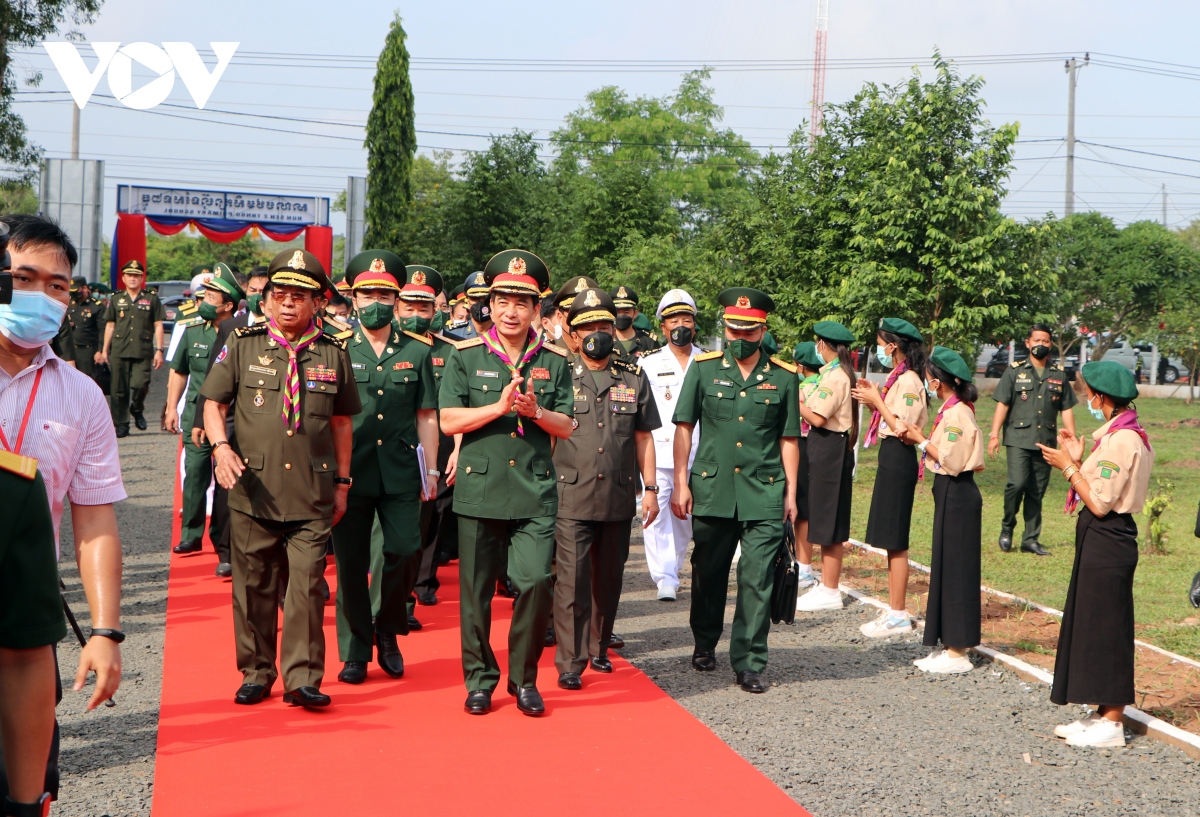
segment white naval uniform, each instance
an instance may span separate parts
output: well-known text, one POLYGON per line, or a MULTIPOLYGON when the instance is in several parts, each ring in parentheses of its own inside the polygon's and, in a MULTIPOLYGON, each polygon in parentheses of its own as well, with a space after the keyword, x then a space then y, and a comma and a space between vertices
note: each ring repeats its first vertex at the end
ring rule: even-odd
MULTIPOLYGON (((692 533, 692 520, 681 520, 672 513, 670 505, 674 489, 674 465, 673 452, 675 426, 672 420, 687 368, 681 366, 668 345, 642 356, 639 363, 649 382, 662 424, 661 428, 652 432, 655 448, 659 512, 657 517, 644 531, 645 556, 652 579, 660 589, 667 587, 678 590, 679 573, 692 533)), ((698 436, 693 428, 693 438, 688 463, 690 467, 697 450, 698 436)), ((691 346, 688 367, 701 349, 691 346)))

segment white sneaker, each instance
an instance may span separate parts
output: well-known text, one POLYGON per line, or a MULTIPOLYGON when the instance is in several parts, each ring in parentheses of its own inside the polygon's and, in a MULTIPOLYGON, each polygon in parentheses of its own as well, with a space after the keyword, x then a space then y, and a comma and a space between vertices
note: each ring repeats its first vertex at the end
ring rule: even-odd
POLYGON ((945 650, 940 646, 932 649, 930 653, 926 657, 917 659, 912 662, 914 666, 921 668, 940 657, 945 650))
POLYGON ((890 610, 883 610, 875 620, 860 626, 860 632, 865 636, 873 638, 884 638, 894 635, 906 634, 912 632, 914 628, 911 620, 907 615, 902 618, 895 618, 890 610))
POLYGON ((668 585, 664 585, 659 588, 657 594, 657 600, 664 601, 676 601, 677 588, 668 585))
POLYGON ((1125 746, 1125 739, 1123 725, 1119 722, 1110 721, 1102 718, 1097 718, 1093 723, 1080 731, 1067 737, 1066 740, 1067 744, 1072 746, 1102 748, 1116 748, 1125 746))
POLYGON ((819 583, 819 579, 814 573, 810 572, 805 573, 801 572, 798 577, 798 590, 803 591, 815 586, 819 583))
POLYGON ((970 672, 974 667, 966 655, 959 657, 952 656, 948 651, 944 651, 934 659, 919 665, 922 671, 939 674, 960 674, 970 672))
POLYGON ((799 598, 797 605, 797 611, 807 612, 843 610, 843 605, 841 593, 835 590, 830 590, 821 585, 817 585, 799 598))
POLYGON ((1060 738, 1067 738, 1074 734, 1077 734, 1093 724, 1096 721, 1100 719, 1097 711, 1093 711, 1087 716, 1070 724, 1064 725, 1059 725, 1054 728, 1054 734, 1060 738))

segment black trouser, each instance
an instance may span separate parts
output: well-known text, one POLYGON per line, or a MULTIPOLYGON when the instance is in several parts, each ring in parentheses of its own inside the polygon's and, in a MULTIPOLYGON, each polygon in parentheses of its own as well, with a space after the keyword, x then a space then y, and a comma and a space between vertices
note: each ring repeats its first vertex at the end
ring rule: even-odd
POLYGON ((1003 529, 1010 532, 1015 530, 1017 511, 1024 502, 1023 512, 1025 527, 1022 539, 1023 544, 1033 544, 1039 541, 1042 523, 1042 501, 1048 486, 1051 469, 1039 449, 1030 450, 1008 445, 1006 449, 1007 463, 1007 482, 1004 499, 1003 529))
POLYGON ((213 543, 220 563, 231 564, 230 537, 230 517, 228 503, 228 491, 222 487, 214 479, 214 485, 210 527, 210 539, 214 530, 218 533, 213 543))

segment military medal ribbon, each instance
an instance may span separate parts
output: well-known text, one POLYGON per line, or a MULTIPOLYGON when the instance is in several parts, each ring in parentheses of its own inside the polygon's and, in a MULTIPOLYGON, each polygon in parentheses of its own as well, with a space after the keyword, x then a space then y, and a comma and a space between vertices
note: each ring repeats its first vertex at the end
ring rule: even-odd
MULTIPOLYGON (((1095 452, 1104 438, 1116 431, 1124 429, 1132 430, 1138 433, 1147 449, 1152 452, 1153 450, 1146 431, 1140 423, 1136 411, 1131 408, 1111 419, 1108 431, 1099 439, 1094 441, 1091 452, 1095 452)), ((1068 489, 1064 511, 1068 514, 1073 513, 1077 507, 1080 500, 1079 494, 1072 488, 1068 489)))
POLYGON ((284 390, 282 418, 286 426, 298 431, 300 421, 299 400, 299 379, 297 355, 316 341, 321 336, 321 331, 313 321, 293 346, 279 330, 273 318, 268 321, 268 336, 286 350, 288 355, 288 367, 286 383, 284 390))
MULTIPOLYGON (((497 328, 494 324, 481 338, 485 346, 504 363, 510 372, 510 377, 518 373, 527 364, 532 360, 541 349, 544 341, 533 329, 529 329, 526 348, 519 361, 514 363, 504 349, 499 337, 497 328)), ((517 416, 517 433, 523 436, 524 431, 520 416, 517 416)))
MULTIPOLYGON (((868 428, 864 437, 863 448, 868 448, 878 440, 878 433, 882 418, 881 412, 873 408, 868 428)), ((881 399, 885 398, 891 388, 901 374, 908 370, 908 363, 904 361, 893 369, 880 391, 881 399)))

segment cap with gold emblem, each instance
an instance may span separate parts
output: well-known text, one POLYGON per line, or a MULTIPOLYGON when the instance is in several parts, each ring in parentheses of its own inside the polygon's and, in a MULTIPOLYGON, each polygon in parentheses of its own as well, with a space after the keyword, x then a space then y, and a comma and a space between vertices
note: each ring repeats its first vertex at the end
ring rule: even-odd
POLYGON ((543 289, 549 286, 549 271, 544 261, 533 253, 518 249, 509 249, 496 254, 488 261, 483 271, 491 292, 532 296, 537 302, 543 289))
POLYGON ((145 275, 146 273, 144 266, 136 259, 129 259, 121 268, 121 273, 124 274, 145 275))
POLYGON ((693 297, 683 289, 672 289, 662 296, 656 311, 656 317, 661 320, 675 314, 689 314, 695 316, 697 309, 693 297))
POLYGON ((468 298, 476 299, 487 298, 489 294, 488 281, 483 271, 479 271, 469 274, 464 282, 463 287, 464 295, 468 298))
POLYGON ((212 271, 205 266, 202 273, 195 274, 191 280, 189 290, 192 297, 197 298, 202 297, 207 286, 212 277, 212 271))
POLYGON ((219 290, 230 297, 235 305, 246 297, 243 289, 238 283, 232 269, 222 261, 214 265, 212 273, 209 277, 205 286, 219 290))
POLYGON ((454 288, 450 294, 449 301, 450 306, 453 307, 465 299, 465 289, 463 285, 454 288))
POLYGON ((281 251, 274 257, 267 268, 272 284, 297 287, 322 293, 333 288, 319 260, 313 253, 298 249, 281 251))
POLYGON ((81 288, 89 286, 89 285, 85 277, 80 276, 76 276, 71 279, 71 283, 69 289, 70 292, 76 292, 81 288))
POLYGON ((573 328, 580 325, 600 321, 615 321, 616 308, 613 300, 609 294, 599 289, 586 289, 576 296, 568 312, 568 324, 573 328))
POLYGON ((334 282, 335 289, 340 293, 347 296, 351 293, 351 287, 344 275, 334 282))
POLYGON ((718 295, 718 303, 724 307, 723 320, 726 326, 739 330, 753 329, 765 325, 767 320, 767 315, 776 308, 770 296, 758 289, 738 287, 724 290, 718 295))
POLYGON ((620 285, 609 292, 617 309, 635 308, 638 304, 639 300, 637 292, 630 287, 624 285, 620 285))
POLYGON ((360 252, 351 259, 346 268, 346 279, 352 290, 365 289, 383 289, 400 291, 404 273, 404 264, 401 258, 394 253, 386 250, 371 249, 360 252))
POLYGON ((423 265, 408 265, 406 269, 406 280, 401 289, 400 299, 409 301, 435 302, 438 293, 443 289, 443 280, 441 274, 431 267, 423 265))
POLYGON ((598 283, 590 277, 584 276, 576 276, 569 279, 557 292, 554 297, 554 303, 557 308, 565 311, 569 310, 576 296, 585 290, 599 288, 598 283))

